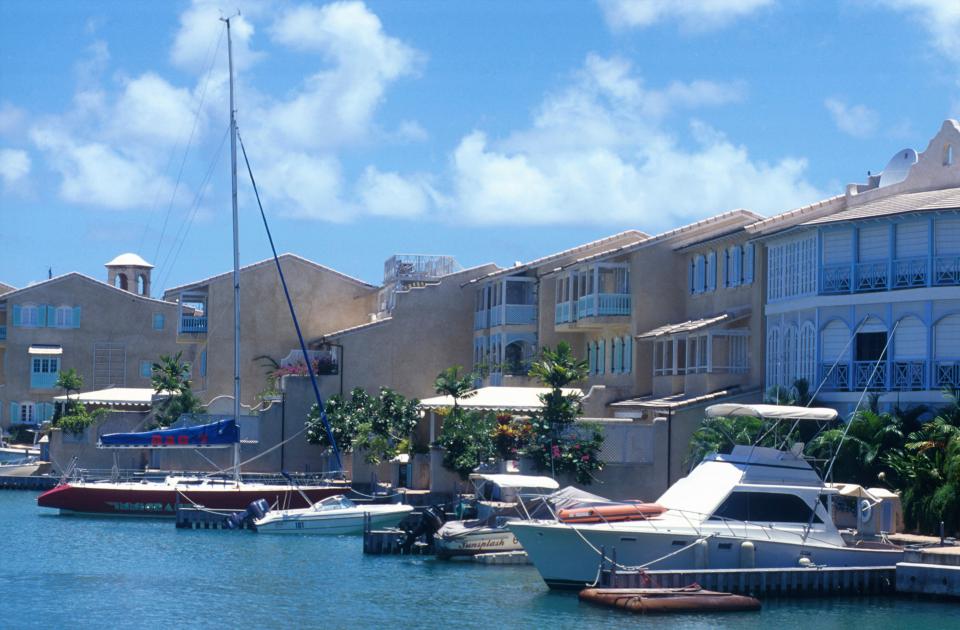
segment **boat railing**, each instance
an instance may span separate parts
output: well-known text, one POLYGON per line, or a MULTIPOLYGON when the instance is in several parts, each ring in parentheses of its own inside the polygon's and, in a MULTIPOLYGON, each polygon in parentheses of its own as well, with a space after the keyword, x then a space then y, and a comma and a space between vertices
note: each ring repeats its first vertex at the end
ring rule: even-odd
MULTIPOLYGON (((71 481, 105 481, 116 482, 163 481, 170 476, 185 479, 195 478, 199 481, 235 481, 231 472, 215 473, 208 471, 171 471, 107 468, 81 468, 71 464, 64 473, 64 479, 71 481)), ((287 484, 291 483, 280 473, 243 473, 241 477, 243 482, 287 484)), ((322 472, 315 473, 287 473, 297 483, 328 482, 337 478, 334 474, 322 472)))

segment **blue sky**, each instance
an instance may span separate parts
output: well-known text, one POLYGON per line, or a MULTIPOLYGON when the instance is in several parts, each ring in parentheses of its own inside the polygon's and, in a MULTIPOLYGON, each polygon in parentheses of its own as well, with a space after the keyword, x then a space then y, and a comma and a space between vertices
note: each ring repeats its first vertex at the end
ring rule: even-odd
MULTIPOLYGON (((489 262, 510 265, 629 228, 653 233, 741 206, 768 215, 841 192, 843 185, 879 171, 901 147, 924 148, 944 118, 960 116, 960 3, 955 0, 684 0, 515 1, 223 2, 3 1, 0 13, 0 281, 19 286, 74 269, 101 279, 104 261, 133 250, 155 264, 154 291, 226 270, 231 266, 225 39, 218 15, 241 8, 234 25, 239 123, 279 246, 373 283, 380 281, 383 260, 393 253, 451 253, 465 266, 489 262)), ((247 180, 241 176, 241 261, 265 259, 269 253, 247 180)))

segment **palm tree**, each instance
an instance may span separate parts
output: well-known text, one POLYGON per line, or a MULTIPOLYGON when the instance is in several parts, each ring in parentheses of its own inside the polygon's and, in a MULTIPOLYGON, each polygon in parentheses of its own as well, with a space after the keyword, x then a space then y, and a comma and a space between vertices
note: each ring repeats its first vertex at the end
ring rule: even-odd
POLYGON ((538 360, 531 365, 529 376, 536 378, 544 385, 558 391, 570 384, 585 379, 588 373, 588 361, 575 359, 569 343, 562 341, 557 344, 556 350, 552 350, 548 347, 544 347, 538 360))
POLYGON ((159 362, 153 364, 151 381, 154 391, 158 394, 168 395, 159 405, 157 416, 158 423, 163 426, 168 426, 177 420, 183 414, 201 413, 204 411, 200 401, 192 392, 189 376, 190 368, 189 364, 182 362, 182 351, 173 356, 161 355, 159 362))
POLYGON ((459 372, 463 367, 458 365, 450 367, 445 369, 436 377, 434 385, 436 393, 449 396, 453 399, 453 408, 455 413, 459 411, 458 399, 467 398, 473 396, 476 392, 473 384, 474 378, 473 374, 467 373, 461 376, 459 372))

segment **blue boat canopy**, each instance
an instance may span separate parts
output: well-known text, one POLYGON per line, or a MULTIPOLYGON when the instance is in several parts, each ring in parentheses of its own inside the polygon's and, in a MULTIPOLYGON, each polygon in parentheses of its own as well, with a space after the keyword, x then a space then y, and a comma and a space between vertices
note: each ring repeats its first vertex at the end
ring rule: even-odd
POLYGON ((195 426, 133 433, 117 433, 101 435, 98 446, 102 448, 219 448, 231 446, 239 442, 239 429, 235 419, 231 418, 207 424, 195 426))

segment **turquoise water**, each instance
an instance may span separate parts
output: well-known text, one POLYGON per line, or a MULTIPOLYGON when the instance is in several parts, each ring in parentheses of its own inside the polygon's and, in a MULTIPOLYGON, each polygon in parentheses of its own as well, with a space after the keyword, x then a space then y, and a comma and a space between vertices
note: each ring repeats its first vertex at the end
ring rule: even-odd
POLYGON ((61 517, 35 507, 35 493, 0 490, 0 628, 228 627, 271 628, 312 627, 321 628, 580 628, 589 627, 619 628, 666 625, 671 628, 733 627, 819 630, 825 628, 948 628, 960 619, 960 605, 892 598, 765 601, 763 612, 643 618, 579 603, 576 594, 549 592, 532 567, 494 567, 437 561, 429 558, 363 556, 360 537, 274 537, 244 532, 176 530, 171 521, 155 520, 61 517))

